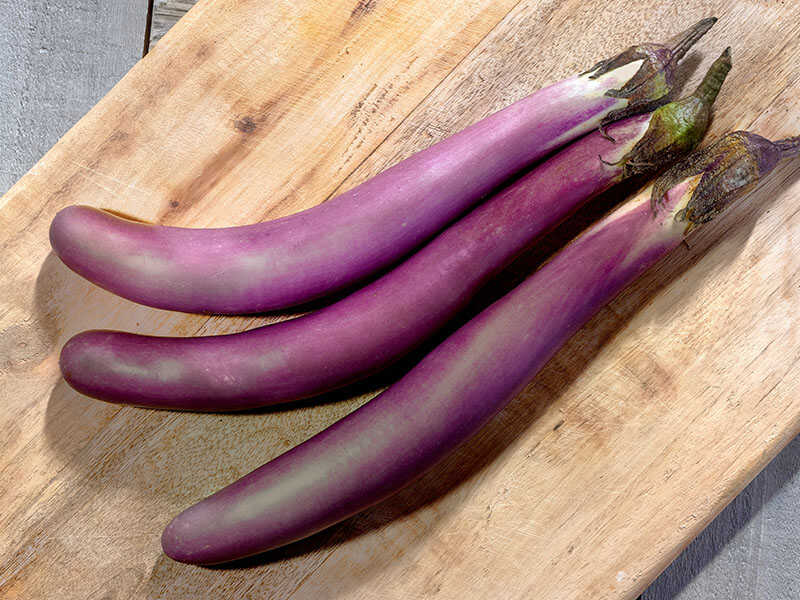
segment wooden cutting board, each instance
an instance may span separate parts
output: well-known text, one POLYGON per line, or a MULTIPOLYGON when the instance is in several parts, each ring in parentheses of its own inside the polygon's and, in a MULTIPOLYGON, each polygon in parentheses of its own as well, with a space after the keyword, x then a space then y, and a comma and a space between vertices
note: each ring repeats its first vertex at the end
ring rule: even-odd
POLYGON ((795 320, 800 304, 800 160, 783 166, 765 187, 702 232, 606 308, 561 351, 518 399, 451 459, 387 502, 310 539, 232 568, 205 569, 174 563, 160 552, 159 534, 172 515, 322 429, 375 394, 362 388, 279 409, 236 415, 174 413, 117 407, 73 393, 59 377, 57 359, 62 343, 79 330, 101 327, 169 335, 201 335, 241 330, 289 316, 234 318, 187 316, 134 305, 100 290, 68 271, 50 251, 46 232, 56 210, 73 203, 90 204, 177 226, 234 225, 278 217, 315 204, 544 85, 567 76, 637 41, 660 40, 713 13, 721 19, 686 62, 691 81, 730 43, 735 65, 719 99, 710 138, 742 127, 772 138, 800 134, 800 7, 792 2, 702 1, 687 9, 679 2, 466 0, 450 2, 203 0, 0 201, 0 395, 0 594, 4 598, 634 598, 800 429, 800 327, 795 320))

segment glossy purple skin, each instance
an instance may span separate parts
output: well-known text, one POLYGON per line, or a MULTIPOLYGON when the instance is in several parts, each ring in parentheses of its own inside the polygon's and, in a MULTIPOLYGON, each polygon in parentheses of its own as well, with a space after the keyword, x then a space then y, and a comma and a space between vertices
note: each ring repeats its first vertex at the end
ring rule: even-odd
POLYGON ((467 304, 479 288, 541 234, 552 227, 587 200, 622 178, 623 164, 611 166, 599 160, 616 161, 624 155, 646 131, 651 115, 640 115, 612 125, 607 129, 615 144, 596 131, 568 147, 462 218, 389 273, 336 303, 299 318, 237 334, 200 338, 173 338, 142 336, 114 331, 85 331, 67 342, 61 354, 61 371, 71 386, 82 393, 102 400, 163 408, 201 410, 237 410, 299 399, 318 394, 367 376, 409 352, 433 334, 467 304))
POLYGON ((683 228, 663 225, 672 213, 653 218, 648 196, 642 195, 579 237, 530 278, 451 335, 390 389, 322 432, 178 515, 166 528, 161 539, 164 551, 177 561, 204 564, 224 562, 272 549, 315 533, 374 504, 408 484, 477 431, 513 398, 567 339, 601 307, 663 255, 681 243, 683 228))
POLYGON ((619 87, 634 73, 626 66, 592 81, 585 76, 565 80, 541 90, 384 171, 359 186, 313 208, 272 221, 247 226, 216 229, 195 229, 161 226, 131 221, 88 206, 71 206, 56 214, 49 233, 53 250, 69 268, 98 285, 130 300, 161 308, 189 312, 239 314, 260 312, 293 306, 342 289, 394 263, 476 204, 482 197, 517 172, 561 146, 592 130, 609 111, 625 105, 627 101, 602 95, 604 90, 619 87))

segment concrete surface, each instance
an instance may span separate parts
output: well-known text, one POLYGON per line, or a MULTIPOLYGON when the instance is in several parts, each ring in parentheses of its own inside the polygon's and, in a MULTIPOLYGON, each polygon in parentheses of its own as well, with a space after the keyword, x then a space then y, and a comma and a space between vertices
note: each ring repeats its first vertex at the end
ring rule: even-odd
POLYGON ((85 114, 142 55, 148 0, 0 0, 0 158, 0 194, 4 192, 32 166, 79 118, 85 114))

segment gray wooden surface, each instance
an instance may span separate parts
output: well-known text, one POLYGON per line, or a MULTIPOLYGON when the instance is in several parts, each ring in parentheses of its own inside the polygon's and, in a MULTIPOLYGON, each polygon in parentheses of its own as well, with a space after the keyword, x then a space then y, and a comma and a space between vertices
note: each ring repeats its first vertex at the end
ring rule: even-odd
MULTIPOLYGON (((136 62, 142 52, 148 0, 110 0, 89 2, 80 0, 0 0, 0 159, 0 191, 5 191, 136 62)), ((688 600, 729 599, 752 600, 800 600, 800 518, 796 507, 800 498, 800 438, 796 439, 756 478, 644 593, 641 600, 688 600)), ((150 42, 151 47, 194 4, 194 0, 155 0, 150 42)))
POLYGON ((148 0, 0 0, 0 154, 0 193, 4 193, 23 174, 81 117, 86 113, 141 56, 148 0))
POLYGON ((150 47, 154 46, 163 36, 198 0, 154 0, 152 20, 149 42, 150 47))

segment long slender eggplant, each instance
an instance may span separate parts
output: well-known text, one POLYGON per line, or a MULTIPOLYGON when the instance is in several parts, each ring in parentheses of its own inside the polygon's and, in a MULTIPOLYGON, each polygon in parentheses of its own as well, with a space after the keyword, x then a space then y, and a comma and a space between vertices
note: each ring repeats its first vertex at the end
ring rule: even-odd
POLYGON ((224 562, 265 551, 313 534, 382 500, 419 476, 478 430, 513 398, 571 335, 616 294, 672 249, 678 247, 687 232, 706 222, 767 175, 783 157, 800 154, 800 136, 774 143, 752 133, 732 132, 707 149, 695 153, 660 177, 653 185, 581 235, 524 282, 456 331, 388 390, 327 429, 178 515, 165 529, 161 542, 166 554, 179 561, 204 564, 224 562))
POLYGON ((710 108, 731 65, 728 50, 724 52, 692 95, 661 107, 652 113, 628 118, 608 126, 606 133, 614 142, 596 131, 573 144, 462 218, 389 273, 336 303, 299 318, 237 334, 199 338, 164 338, 109 331, 86 331, 69 340, 61 353, 61 367, 65 378, 76 390, 99 399, 151 407, 202 410, 235 410, 299 399, 324 392, 376 372, 421 344, 465 306, 480 287, 530 243, 588 199, 626 177, 667 165, 696 146, 708 127, 710 108))
POLYGON ((703 20, 667 44, 636 45, 580 75, 549 86, 393 166, 364 183, 316 207, 272 221, 247 226, 212 229, 187 229, 134 222, 87 206, 70 206, 57 213, 49 233, 53 250, 69 268, 98 285, 128 299, 160 308, 192 312, 229 314, 262 312, 300 304, 344 288, 394 263, 475 205, 480 199, 516 173, 565 144, 610 121, 648 111, 671 100, 677 62, 716 21, 712 18, 703 20))

